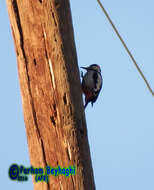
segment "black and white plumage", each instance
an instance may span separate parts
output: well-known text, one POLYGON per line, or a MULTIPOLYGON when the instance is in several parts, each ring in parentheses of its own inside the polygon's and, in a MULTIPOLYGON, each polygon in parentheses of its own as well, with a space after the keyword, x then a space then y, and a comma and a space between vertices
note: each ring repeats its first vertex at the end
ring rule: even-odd
POLYGON ((82 81, 82 89, 85 96, 85 103, 84 108, 86 108, 86 107, 90 101, 93 107, 93 103, 97 100, 99 94, 102 87, 103 79, 102 81, 101 70, 99 66, 100 65, 94 64, 93 64, 88 67, 80 67, 82 68, 87 70, 87 71, 83 77, 83 73, 81 73, 82 81))

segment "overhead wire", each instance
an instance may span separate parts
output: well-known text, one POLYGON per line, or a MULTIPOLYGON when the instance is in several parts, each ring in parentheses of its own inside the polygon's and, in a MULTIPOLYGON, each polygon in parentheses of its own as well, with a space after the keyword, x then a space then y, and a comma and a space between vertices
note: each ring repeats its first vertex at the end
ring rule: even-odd
POLYGON ((112 27, 120 40, 128 54, 136 67, 141 76, 146 84, 147 87, 152 95, 154 96, 154 93, 149 83, 141 70, 136 61, 134 57, 128 48, 126 44, 118 31, 116 27, 112 21, 109 15, 104 7, 100 1, 101 0, 97 0, 98 3, 104 13, 107 18, 109 22, 112 26, 112 27))

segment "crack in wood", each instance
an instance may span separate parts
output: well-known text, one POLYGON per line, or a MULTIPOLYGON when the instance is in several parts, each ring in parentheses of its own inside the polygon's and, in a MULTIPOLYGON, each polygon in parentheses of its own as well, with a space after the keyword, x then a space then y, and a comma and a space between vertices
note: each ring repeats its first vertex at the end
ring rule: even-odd
MULTIPOLYGON (((54 41, 57 42, 56 36, 54 32, 54 41)), ((53 50, 54 52, 54 49, 53 50)))
POLYGON ((54 90, 56 87, 55 83, 55 79, 52 65, 51 60, 50 58, 48 61, 48 62, 50 70, 51 76, 53 86, 54 90))
POLYGON ((25 61, 26 59, 24 48, 23 33, 21 25, 19 12, 16 0, 13 0, 12 3, 15 15, 15 17, 17 24, 20 35, 20 46, 22 50, 25 61))
POLYGON ((57 113, 56 104, 53 104, 54 114, 55 117, 57 117, 57 113))
POLYGON ((33 60, 34 65, 36 66, 37 64, 35 57, 33 60))
POLYGON ((53 104, 53 108, 56 113, 56 104, 53 104))
POLYGON ((63 99, 64 105, 67 105, 67 100, 66 93, 64 93, 63 99))
MULTIPOLYGON (((47 166, 47 162, 45 152, 44 143, 43 145, 43 141, 44 140, 40 139, 42 149, 44 161, 46 166, 47 166)), ((49 182, 47 182, 47 184, 48 190, 50 190, 49 182)))
POLYGON ((57 23, 54 12, 53 12, 51 8, 51 12, 54 22, 55 26, 57 27, 57 23))
POLYGON ((70 157, 68 149, 66 147, 66 151, 69 162, 71 160, 70 157))
POLYGON ((56 122, 54 118, 54 116, 50 116, 50 119, 53 125, 56 127, 56 122))
POLYGON ((45 51, 45 55, 47 62, 49 66, 50 72, 51 81, 54 89, 55 89, 56 85, 55 86, 55 81, 53 69, 51 61, 50 57, 49 59, 47 48, 46 42, 45 38, 46 40, 46 34, 44 28, 43 29, 44 33, 43 31, 44 37, 44 45, 45 49, 44 47, 45 51))
POLYGON ((72 117, 73 114, 72 105, 70 103, 69 107, 70 109, 70 113, 72 117))
POLYGON ((82 138, 84 135, 84 131, 81 127, 80 130, 79 130, 82 138))
POLYGON ((74 176, 71 175, 70 178, 71 176, 73 187, 73 189, 77 189, 75 188, 76 186, 75 185, 74 176))
POLYGON ((48 56, 46 45, 45 40, 45 38, 46 38, 44 34, 44 38, 45 50, 45 56, 48 62, 49 57, 48 56))
POLYGON ((69 142, 67 142, 67 147, 68 159, 71 160, 72 156, 71 152, 71 148, 69 142))

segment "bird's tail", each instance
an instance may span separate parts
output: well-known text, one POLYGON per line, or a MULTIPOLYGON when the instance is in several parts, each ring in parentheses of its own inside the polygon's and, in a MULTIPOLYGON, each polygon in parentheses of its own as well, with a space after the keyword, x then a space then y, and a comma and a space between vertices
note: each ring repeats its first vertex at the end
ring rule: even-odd
POLYGON ((88 102, 87 100, 84 106, 84 110, 87 106, 88 104, 88 102))

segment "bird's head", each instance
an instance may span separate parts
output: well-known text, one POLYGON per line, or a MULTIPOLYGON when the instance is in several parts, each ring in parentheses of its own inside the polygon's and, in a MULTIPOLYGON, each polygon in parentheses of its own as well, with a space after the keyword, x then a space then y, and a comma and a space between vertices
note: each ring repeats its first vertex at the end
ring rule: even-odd
POLYGON ((88 70, 86 71, 91 70, 96 71, 100 73, 101 73, 101 71, 100 66, 96 64, 93 64, 88 67, 80 67, 82 68, 88 70))

